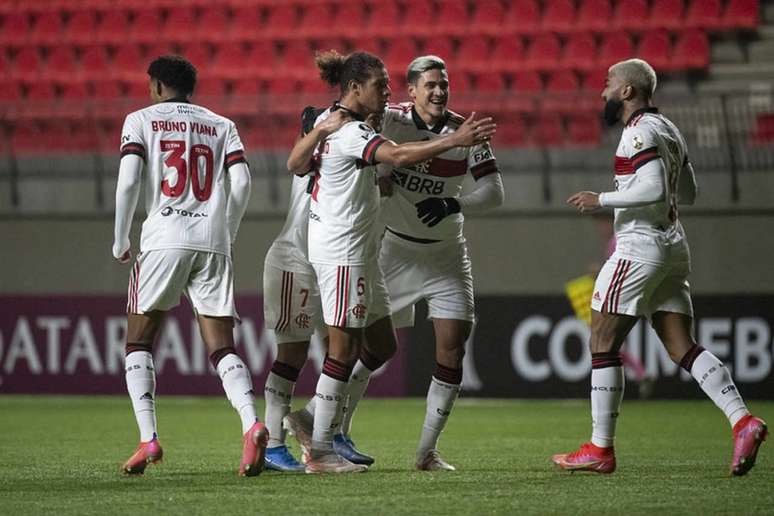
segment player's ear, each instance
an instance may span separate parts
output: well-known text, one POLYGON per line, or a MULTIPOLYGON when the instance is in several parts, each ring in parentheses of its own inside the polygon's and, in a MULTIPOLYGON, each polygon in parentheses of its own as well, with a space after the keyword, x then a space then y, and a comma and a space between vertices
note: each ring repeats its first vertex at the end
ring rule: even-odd
POLYGON ((156 83, 156 91, 158 96, 161 97, 162 95, 162 86, 161 81, 157 80, 156 83))
POLYGON ((417 87, 416 84, 410 83, 408 85, 408 94, 411 99, 414 100, 416 99, 416 91, 417 87))
POLYGON ((631 100, 635 95, 635 91, 632 85, 628 84, 626 85, 625 85, 622 91, 622 99, 620 100, 631 100))

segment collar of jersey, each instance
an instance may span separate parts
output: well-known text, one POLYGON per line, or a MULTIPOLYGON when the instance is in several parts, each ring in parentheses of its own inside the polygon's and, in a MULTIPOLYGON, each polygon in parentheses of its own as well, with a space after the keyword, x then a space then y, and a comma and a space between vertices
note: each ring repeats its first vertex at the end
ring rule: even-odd
POLYGON ((430 131, 439 134, 446 124, 448 120, 449 116, 448 109, 444 114, 438 122, 430 129, 425 122, 417 112, 414 105, 411 110, 412 118, 417 128, 417 129, 430 131))
POLYGON ((351 116, 356 120, 361 122, 365 121, 365 117, 339 104, 337 100, 331 108, 331 112, 341 109, 351 116))
POLYGON ((178 103, 190 103, 190 102, 187 98, 183 97, 175 97, 173 98, 167 99, 162 101, 162 103, 173 103, 171 102, 178 103))
POLYGON ((646 107, 637 110, 630 116, 625 125, 628 126, 636 117, 645 113, 658 113, 658 107, 646 107))

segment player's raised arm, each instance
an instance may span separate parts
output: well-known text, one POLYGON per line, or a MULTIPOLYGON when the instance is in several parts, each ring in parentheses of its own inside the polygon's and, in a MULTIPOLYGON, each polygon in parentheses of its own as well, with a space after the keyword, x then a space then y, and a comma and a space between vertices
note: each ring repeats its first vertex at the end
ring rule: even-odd
POLYGON ((288 171, 297 175, 303 175, 309 172, 310 168, 310 162, 319 143, 331 134, 339 129, 344 124, 351 121, 351 117, 345 110, 335 110, 328 117, 317 125, 308 129, 304 127, 304 135, 297 140, 288 158, 286 166, 288 171))
POLYGON ((467 147, 483 143, 489 140, 496 132, 496 125, 490 117, 475 119, 476 113, 472 113, 468 119, 454 132, 443 137, 421 142, 410 142, 399 144, 387 140, 376 149, 375 160, 398 167, 405 167, 434 157, 456 147, 467 147))

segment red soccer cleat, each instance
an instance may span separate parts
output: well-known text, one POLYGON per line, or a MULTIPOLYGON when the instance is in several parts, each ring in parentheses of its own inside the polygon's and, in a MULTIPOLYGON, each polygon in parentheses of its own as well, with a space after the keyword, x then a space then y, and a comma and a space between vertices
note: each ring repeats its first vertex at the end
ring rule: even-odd
POLYGON ((154 437, 151 441, 141 442, 134 453, 126 462, 121 469, 125 474, 134 475, 142 475, 148 464, 154 464, 162 461, 163 451, 157 438, 154 437))
POLYGON ((257 421, 243 437, 243 448, 242 457, 239 469, 239 476, 256 476, 260 474, 264 467, 266 449, 269 438, 269 433, 264 424, 257 421))
POLYGON ((590 471, 607 474, 615 472, 616 466, 616 461, 613 447, 605 448, 596 447, 593 443, 589 442, 581 445, 580 449, 574 452, 566 454, 557 454, 552 457, 552 461, 563 469, 574 471, 590 471))
POLYGON ((740 476, 744 475, 754 466, 756 458, 760 445, 766 438, 768 432, 766 423, 761 419, 751 415, 747 415, 737 422, 733 429, 734 441, 734 445, 733 456, 731 466, 731 473, 736 476, 740 476))

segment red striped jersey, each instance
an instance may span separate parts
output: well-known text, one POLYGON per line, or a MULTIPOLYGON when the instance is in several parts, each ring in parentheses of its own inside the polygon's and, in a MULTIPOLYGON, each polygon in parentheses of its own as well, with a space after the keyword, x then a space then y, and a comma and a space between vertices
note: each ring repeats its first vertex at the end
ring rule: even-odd
POLYGON ((687 146, 678 128, 655 108, 645 108, 634 113, 624 127, 614 160, 616 191, 624 191, 632 187, 637 180, 637 172, 640 167, 654 160, 661 160, 664 172, 665 196, 664 200, 645 206, 615 209, 615 223, 616 252, 637 260, 660 263, 667 259, 665 247, 678 244, 687 246, 686 236, 678 217, 678 187, 680 175, 687 161, 687 146))
MULTIPOLYGON (((448 216, 431 229, 417 217, 416 203, 430 197, 459 197, 465 177, 469 172, 474 180, 499 171, 493 151, 489 144, 470 147, 460 147, 452 149, 432 159, 407 167, 386 169, 391 174, 395 184, 393 195, 382 202, 382 219, 391 230, 415 238, 433 240, 463 240, 463 214, 459 213, 448 216)), ((428 127, 416 112, 412 102, 388 105, 383 121, 382 135, 399 144, 408 142, 430 140, 454 132, 464 121, 463 117, 448 110, 443 119, 434 127, 428 127)), ((385 173, 386 167, 381 167, 380 174, 385 173)))
POLYGON ((216 252, 230 256, 230 239, 226 215, 227 197, 225 175, 231 165, 245 162, 244 149, 235 125, 232 121, 202 107, 185 102, 161 102, 129 114, 125 119, 121 138, 120 155, 137 154, 145 161, 143 184, 147 217, 142 226, 140 250, 145 251, 157 249, 180 248, 216 252))
POLYGON ((376 260, 376 223, 379 207, 379 195, 376 179, 375 152, 386 140, 365 122, 356 120, 345 124, 337 131, 326 138, 322 143, 318 157, 318 179, 312 192, 309 219, 308 253, 310 262, 331 265, 363 265, 376 260))

